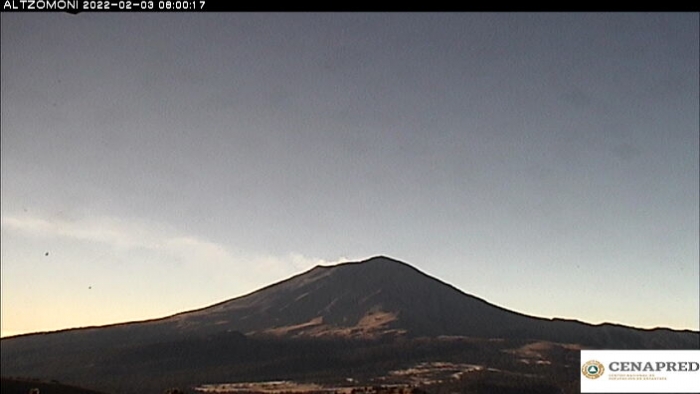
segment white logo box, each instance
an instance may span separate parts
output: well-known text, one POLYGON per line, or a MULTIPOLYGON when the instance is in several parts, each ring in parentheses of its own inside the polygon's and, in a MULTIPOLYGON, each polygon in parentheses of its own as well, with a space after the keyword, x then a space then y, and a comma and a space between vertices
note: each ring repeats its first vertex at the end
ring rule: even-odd
POLYGON ((579 373, 581 384, 581 393, 700 393, 700 350, 582 350, 579 368, 579 373), (596 361, 604 366, 603 371, 596 376, 583 370, 584 365, 589 365, 596 361))

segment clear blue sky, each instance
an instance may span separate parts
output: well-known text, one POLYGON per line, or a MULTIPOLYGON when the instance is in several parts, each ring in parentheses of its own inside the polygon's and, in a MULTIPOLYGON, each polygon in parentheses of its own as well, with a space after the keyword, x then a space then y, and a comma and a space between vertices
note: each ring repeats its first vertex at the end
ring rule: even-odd
POLYGON ((377 254, 390 255, 495 304, 528 314, 650 327, 698 328, 699 290, 698 254, 699 14, 300 14, 1 14, 2 335, 161 317, 235 297, 319 264, 360 259, 377 254))

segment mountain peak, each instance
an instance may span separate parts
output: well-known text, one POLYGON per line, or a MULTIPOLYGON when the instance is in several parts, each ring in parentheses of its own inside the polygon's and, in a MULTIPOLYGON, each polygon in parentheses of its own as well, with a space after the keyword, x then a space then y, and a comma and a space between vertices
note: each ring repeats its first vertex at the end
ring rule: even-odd
POLYGON ((330 265, 319 265, 314 268, 329 268, 334 270, 337 269, 343 270, 349 268, 366 270, 370 269, 374 271, 381 270, 387 274, 395 273, 399 271, 408 268, 411 270, 422 274, 418 269, 409 264, 393 258, 383 255, 379 255, 358 261, 351 261, 330 265))
POLYGON ((396 259, 389 257, 385 255, 376 255, 360 262, 360 263, 375 262, 388 262, 399 263, 404 265, 408 265, 407 264, 396 259))
POLYGON ((416 268, 411 265, 396 259, 383 255, 378 255, 369 258, 365 260, 359 262, 358 264, 381 264, 392 265, 396 266, 409 267, 413 269, 416 268))
POLYGON ((334 264, 330 264, 326 265, 320 264, 313 268, 331 268, 338 267, 346 265, 353 265, 370 264, 385 263, 396 264, 404 266, 411 266, 408 264, 403 262, 385 255, 377 255, 358 261, 348 261, 334 264))

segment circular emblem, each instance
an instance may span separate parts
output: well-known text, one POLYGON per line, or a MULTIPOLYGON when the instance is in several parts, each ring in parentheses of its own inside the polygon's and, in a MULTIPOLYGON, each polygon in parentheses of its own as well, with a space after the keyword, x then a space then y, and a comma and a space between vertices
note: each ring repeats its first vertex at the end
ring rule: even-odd
POLYGON ((602 363, 595 360, 591 360, 586 362, 582 367, 581 371, 582 371, 583 375, 590 379, 596 379, 603 375, 605 369, 602 363))

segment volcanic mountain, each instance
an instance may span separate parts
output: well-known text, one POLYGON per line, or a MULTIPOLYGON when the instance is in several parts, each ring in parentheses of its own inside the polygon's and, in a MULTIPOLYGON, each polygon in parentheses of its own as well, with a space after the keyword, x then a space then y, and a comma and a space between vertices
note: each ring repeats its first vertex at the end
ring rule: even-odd
MULTIPOLYGON (((464 352, 466 348, 443 344, 446 338, 474 338, 481 341, 481 355, 493 340, 515 346, 540 341, 594 348, 621 349, 697 349, 700 345, 699 332, 664 329, 646 330, 610 324, 592 325, 572 320, 536 318, 505 309, 463 292, 404 263, 380 255, 364 261, 316 267, 306 272, 246 295, 204 308, 154 320, 25 335, 1 339, 2 376, 27 376, 71 382, 108 391, 137 392, 143 388, 143 381, 159 375, 164 383, 228 380, 233 374, 239 379, 278 378, 283 370, 286 376, 309 376, 310 371, 338 376, 338 368, 356 372, 363 368, 377 370, 404 362, 435 357, 443 358, 454 351, 464 352), (132 382, 128 389, 121 386, 127 381, 132 382)), ((506 349, 492 348, 490 360, 501 360, 506 349)), ((472 359, 475 349, 466 357, 472 359)))
POLYGON ((318 266, 304 273, 250 294, 199 310, 183 313, 164 319, 159 323, 181 332, 203 333, 207 332, 236 331, 249 335, 272 335, 292 337, 341 337, 370 338, 384 336, 463 336, 489 338, 515 338, 548 340, 557 342, 578 343, 594 346, 629 348, 698 346, 698 336, 691 333, 678 333, 668 329, 638 330, 618 325, 606 324, 595 326, 569 320, 535 318, 501 308, 469 294, 426 274, 407 264, 384 256, 379 256, 360 262, 353 262, 330 266, 318 266))
POLYGON ((341 264, 336 266, 318 266, 304 273, 245 296, 224 302, 201 310, 184 313, 165 319, 163 323, 174 325, 179 330, 197 332, 219 331, 223 329, 239 331, 248 335, 269 335, 299 337, 359 337, 464 335, 486 337, 508 335, 516 326, 526 324, 529 318, 492 305, 478 298, 466 294, 404 263, 385 257, 377 257, 362 262, 341 264))
POLYGON ((308 271, 249 294, 197 310, 182 313, 161 319, 99 327, 69 330, 19 337, 25 339, 87 334, 127 332, 132 341, 147 341, 185 335, 206 335, 228 332, 236 332, 251 336, 371 338, 391 336, 427 337, 452 336, 535 339, 614 348, 697 348, 699 338, 696 332, 661 329, 645 330, 611 324, 592 325, 572 320, 536 318, 498 307, 434 278, 405 263, 383 256, 377 256, 364 261, 343 263, 333 266, 318 266, 308 271))

